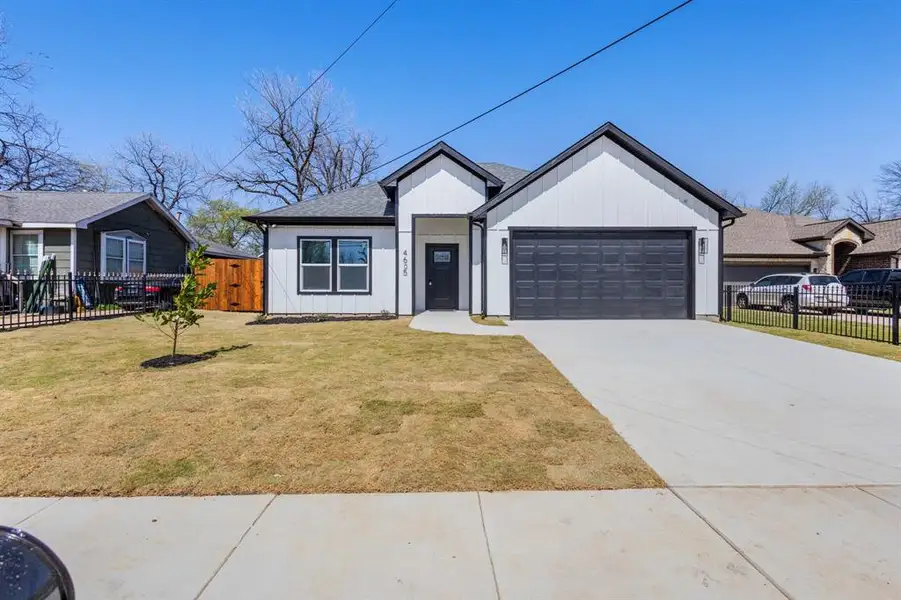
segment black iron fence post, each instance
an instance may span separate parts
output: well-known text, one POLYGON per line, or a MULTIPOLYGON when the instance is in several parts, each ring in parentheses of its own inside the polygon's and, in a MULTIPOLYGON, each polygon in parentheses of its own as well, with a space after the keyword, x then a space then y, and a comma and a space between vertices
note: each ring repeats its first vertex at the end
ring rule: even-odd
POLYGON ((67 278, 68 302, 68 316, 70 321, 74 319, 76 307, 75 291, 73 279, 73 274, 69 271, 67 278))
POLYGON ((143 313, 147 312, 147 276, 145 272, 141 279, 142 303, 140 312, 143 313))
POLYGON ((726 321, 731 322, 733 317, 732 313, 733 309, 733 286, 729 284, 726 288, 726 321))
POLYGON ((792 326, 793 329, 799 329, 799 286, 793 286, 793 293, 792 326))
POLYGON ((901 314, 901 287, 901 283, 896 282, 892 284, 892 343, 895 345, 899 345, 899 314, 901 314))

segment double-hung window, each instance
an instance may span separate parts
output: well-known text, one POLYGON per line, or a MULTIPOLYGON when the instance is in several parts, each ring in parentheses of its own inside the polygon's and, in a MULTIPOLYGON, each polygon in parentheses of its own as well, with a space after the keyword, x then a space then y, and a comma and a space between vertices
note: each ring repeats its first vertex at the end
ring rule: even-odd
POLYGON ((329 238, 299 238, 299 293, 370 294, 370 271, 371 267, 370 252, 371 238, 350 238, 333 237, 329 238))
POLYGON ((338 277, 337 286, 339 292, 367 292, 369 288, 369 241, 365 239, 338 239, 338 277))
POLYGON ((332 283, 332 239, 302 239, 300 243, 300 287, 301 291, 324 292, 331 291, 332 283))
POLYGON ((104 233, 102 239, 101 271, 105 273, 118 273, 141 274, 146 272, 146 242, 141 239, 137 239, 104 233))
POLYGON ((31 273, 37 273, 39 269, 42 256, 42 234, 37 232, 24 232, 12 231, 12 247, 11 251, 12 267, 14 272, 31 273))

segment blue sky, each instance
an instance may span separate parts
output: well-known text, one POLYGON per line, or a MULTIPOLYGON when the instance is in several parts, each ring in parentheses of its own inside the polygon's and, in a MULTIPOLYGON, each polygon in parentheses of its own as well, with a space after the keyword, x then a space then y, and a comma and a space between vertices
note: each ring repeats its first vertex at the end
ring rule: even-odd
MULTIPOLYGON (((446 139, 470 158, 533 168, 603 122, 612 121, 708 186, 743 192, 753 203, 771 182, 787 173, 804 183, 814 180, 833 184, 842 196, 857 186, 872 193, 879 164, 901 159, 901 35, 901 3, 892 0, 748 1, 697 0, 693 5, 515 103, 446 139)), ((118 0, 55 1, 17 2, 3 7, 12 55, 30 57, 38 66, 30 96, 42 111, 60 122, 69 151, 102 163, 109 160, 111 149, 129 135, 151 131, 173 147, 226 159, 237 150, 241 123, 237 104, 255 70, 304 75, 324 67, 387 5, 387 1, 242 1, 150 3, 118 0)), ((402 0, 328 76, 353 104, 356 124, 384 137, 383 159, 395 156, 501 100, 593 50, 673 5, 675 0, 576 0, 551 2, 500 0, 402 0)))

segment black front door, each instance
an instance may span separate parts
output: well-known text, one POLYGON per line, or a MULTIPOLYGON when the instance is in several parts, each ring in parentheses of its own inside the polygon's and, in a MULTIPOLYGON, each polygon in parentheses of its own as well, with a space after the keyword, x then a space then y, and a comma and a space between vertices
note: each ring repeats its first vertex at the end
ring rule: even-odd
POLYGON ((458 257, 458 244, 426 244, 426 309, 437 309, 454 310, 458 308, 458 282, 459 278, 458 257))

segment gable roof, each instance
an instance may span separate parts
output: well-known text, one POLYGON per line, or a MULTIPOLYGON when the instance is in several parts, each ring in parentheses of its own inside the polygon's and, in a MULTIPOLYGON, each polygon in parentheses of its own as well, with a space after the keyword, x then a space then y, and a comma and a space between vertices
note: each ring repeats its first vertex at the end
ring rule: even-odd
POLYGON ((875 236, 873 240, 862 245, 852 251, 852 255, 874 254, 885 253, 895 253, 901 251, 901 218, 886 220, 865 223, 866 226, 875 236))
POLYGON ((727 217, 741 217, 744 213, 739 208, 686 174, 620 129, 611 122, 607 122, 536 169, 513 185, 505 188, 495 197, 472 213, 474 217, 481 217, 507 199, 543 176, 564 161, 603 136, 607 136, 646 164, 674 182, 722 214, 727 217))
POLYGON ((795 230, 792 239, 796 241, 800 241, 824 239, 830 239, 839 231, 845 227, 856 228, 861 235, 862 240, 865 242, 871 240, 875 237, 873 232, 852 218, 838 219, 808 223, 795 230))
MULTIPOLYGON (((262 223, 319 222, 326 223, 332 220, 338 220, 350 223, 354 220, 376 224, 382 223, 393 224, 395 216, 395 205, 391 195, 384 190, 379 181, 353 188, 315 197, 309 200, 245 217, 250 222, 262 223)), ((526 175, 528 171, 500 163, 478 163, 479 167, 501 182, 501 185, 508 185, 526 175)))
POLYGON ((2 191, 0 195, 0 220, 7 220, 18 226, 54 226, 70 228, 86 228, 90 223, 140 203, 145 202, 168 221, 189 243, 194 241, 189 231, 165 208, 150 194, 131 192, 55 192, 33 191, 2 191))
POLYGON ((380 180, 379 184, 384 188, 396 186, 399 180, 405 177, 438 156, 443 155, 447 156, 464 168, 487 182, 489 186, 501 187, 505 184, 503 180, 479 164, 472 161, 443 141, 442 140, 415 158, 380 180))

